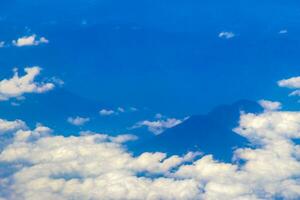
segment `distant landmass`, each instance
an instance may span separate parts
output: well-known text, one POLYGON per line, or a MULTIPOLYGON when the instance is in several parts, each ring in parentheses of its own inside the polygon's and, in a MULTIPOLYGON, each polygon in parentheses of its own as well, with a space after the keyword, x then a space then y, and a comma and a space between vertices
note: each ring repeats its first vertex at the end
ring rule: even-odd
POLYGON ((230 161, 233 154, 233 150, 237 147, 242 147, 247 145, 247 140, 231 130, 238 125, 240 115, 241 111, 245 112, 258 113, 264 111, 258 103, 247 100, 241 100, 231 105, 222 105, 217 107, 207 114, 205 115, 194 115, 182 123, 174 127, 167 130, 161 134, 153 137, 147 141, 139 145, 136 149, 141 152, 144 151, 160 151, 172 154, 182 154, 188 151, 200 151, 206 154, 213 154, 215 158, 224 161, 230 161))

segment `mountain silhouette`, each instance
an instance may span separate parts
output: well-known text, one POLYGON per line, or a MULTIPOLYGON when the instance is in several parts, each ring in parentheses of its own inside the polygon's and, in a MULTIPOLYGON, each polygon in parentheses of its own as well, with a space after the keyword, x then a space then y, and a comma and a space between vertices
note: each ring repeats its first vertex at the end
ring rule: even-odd
POLYGON ((233 150, 237 147, 242 147, 247 145, 247 140, 231 130, 238 125, 241 112, 252 113, 257 113, 262 112, 262 108, 258 103, 247 100, 241 100, 231 105, 222 105, 217 107, 207 114, 205 115, 195 115, 186 120, 182 123, 174 127, 167 130, 161 134, 152 138, 138 147, 138 150, 145 151, 161 151, 170 154, 183 154, 189 151, 200 151, 206 154, 213 154, 215 158, 224 161, 230 161, 233 154, 233 150))

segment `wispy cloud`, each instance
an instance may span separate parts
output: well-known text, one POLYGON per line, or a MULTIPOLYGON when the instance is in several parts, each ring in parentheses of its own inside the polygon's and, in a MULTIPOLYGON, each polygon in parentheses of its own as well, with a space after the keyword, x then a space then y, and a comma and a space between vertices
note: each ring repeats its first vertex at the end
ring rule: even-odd
POLYGON ((170 118, 165 118, 161 115, 156 115, 157 120, 152 120, 154 121, 147 120, 141 121, 136 123, 132 128, 133 129, 144 127, 147 127, 148 130, 153 133, 157 135, 158 135, 165 131, 166 129, 171 128, 182 123, 185 119, 181 120, 182 119, 170 118))
POLYGON ((102 116, 108 116, 116 114, 117 113, 113 110, 105 109, 103 109, 99 111, 99 114, 102 116))
POLYGON ((220 32, 218 36, 219 38, 226 39, 230 39, 234 37, 235 37, 235 33, 231 32, 223 31, 224 32, 220 32))
POLYGON ((119 107, 115 109, 101 109, 99 112, 100 115, 103 116, 120 115, 118 114, 129 112, 136 112, 137 110, 137 108, 133 107, 131 107, 127 109, 123 107, 119 107))
POLYGON ((282 34, 287 34, 288 32, 288 30, 284 29, 281 30, 277 33, 282 34))
POLYGON ((0 48, 6 47, 5 46, 5 42, 4 41, 0 41, 0 48))

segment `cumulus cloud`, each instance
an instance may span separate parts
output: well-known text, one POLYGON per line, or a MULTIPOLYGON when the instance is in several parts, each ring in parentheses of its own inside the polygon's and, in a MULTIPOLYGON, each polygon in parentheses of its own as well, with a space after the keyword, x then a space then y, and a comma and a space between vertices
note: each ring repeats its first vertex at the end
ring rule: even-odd
POLYGON ((278 80, 278 85, 281 87, 283 87, 291 89, 295 89, 294 91, 290 93, 290 96, 300 96, 300 76, 296 77, 294 77, 287 79, 283 79, 279 81, 278 80))
POLYGON ((233 32, 223 31, 224 32, 220 32, 218 36, 219 38, 226 39, 230 39, 236 36, 235 35, 233 32))
POLYGON ((211 200, 263 200, 280 199, 293 200, 300 199, 300 145, 296 144, 294 139, 300 139, 300 111, 286 111, 278 110, 279 105, 269 101, 264 100, 265 111, 259 114, 249 113, 241 113, 239 124, 234 130, 238 134, 249 141, 249 146, 235 149, 232 162, 226 163, 214 159, 212 155, 201 155, 196 152, 189 152, 184 155, 167 155, 161 152, 145 152, 138 155, 131 154, 126 148, 126 142, 136 140, 135 136, 129 134, 114 136, 90 132, 83 132, 78 136, 53 135, 51 129, 39 124, 31 131, 25 123, 19 120, 14 121, 2 120, 1 130, 13 132, 13 139, 0 150, 0 199, 29 200, 47 199, 51 200, 84 199, 110 199, 115 200, 138 199, 158 200, 162 199, 171 200, 192 200, 196 199, 211 200))
POLYGON ((183 156, 174 156, 168 157, 163 153, 144 153, 136 157, 127 152, 121 143, 133 138, 127 134, 114 137, 100 134, 83 134, 77 137, 73 136, 68 137, 45 134, 36 135, 36 130, 32 130, 25 131, 21 130, 16 132, 14 141, 3 150, 0 155, 0 162, 10 164, 15 171, 3 180, 0 191, 12 191, 2 198, 11 199, 28 199, 32 200, 44 198, 49 200, 54 199, 171 199, 192 199, 199 195, 198 184, 195 180, 181 180, 164 176, 155 178, 154 179, 148 176, 167 173, 183 163, 190 162, 198 154, 190 153, 183 156))
POLYGON ((21 120, 10 121, 2 119, 0 119, 0 135, 3 134, 12 132, 16 131, 20 129, 27 129, 26 123, 21 120))
POLYGON ((174 173, 174 177, 191 178, 198 180, 204 189, 202 199, 296 199, 300 198, 300 193, 298 189, 300 188, 300 173, 299 150, 300 146, 293 143, 293 139, 300 138, 300 112, 269 111, 261 114, 242 114, 239 127, 234 130, 239 134, 247 138, 253 146, 253 148, 241 148, 236 150, 234 158, 237 162, 236 164, 228 163, 222 163, 214 160, 212 156, 207 155, 190 165, 183 165, 174 173))
POLYGON ((71 124, 77 126, 81 126, 90 121, 90 120, 91 119, 82 117, 76 116, 78 117, 70 117, 66 120, 71 124))
MULTIPOLYGON (((146 120, 138 122, 132 127, 133 129, 143 127, 147 127, 149 131, 157 135, 162 133, 164 131, 169 128, 171 128, 177 125, 178 125, 183 122, 183 120, 174 118, 170 118, 162 119, 160 118, 160 119, 153 121, 146 120)), ((162 116, 154 116, 156 117, 164 117, 162 116)))
POLYGON ((206 200, 217 199, 231 200, 236 199, 300 199, 300 146, 294 143, 293 139, 300 138, 300 112, 269 110, 260 114, 245 113, 241 115, 239 126, 233 130, 250 141, 252 147, 240 148, 235 151, 233 163, 225 163, 215 160, 212 155, 205 155, 198 159, 199 154, 190 152, 182 156, 174 155, 168 157, 165 153, 155 152, 146 152, 134 157, 124 148, 123 143, 132 140, 134 136, 128 135, 112 136, 89 132, 83 132, 78 136, 67 136, 52 135, 46 127, 38 127, 33 130, 19 130, 15 132, 14 140, 4 148, 0 155, 0 162, 10 166, 14 171, 3 179, 0 191, 12 191, 2 198, 11 199, 63 199, 183 199, 202 199, 206 200))
POLYGON ((259 103, 266 111, 272 111, 281 109, 281 103, 276 101, 262 100, 260 100, 259 103))
POLYGON ((49 43, 49 42, 45 37, 41 37, 39 38, 34 34, 30 36, 26 36, 16 39, 18 40, 13 40, 12 43, 13 45, 18 47, 29 46, 37 46, 37 45, 49 43))
POLYGON ((268 110, 260 114, 242 113, 238 127, 234 129, 236 133, 248 139, 251 146, 235 150, 232 163, 225 163, 215 160, 212 155, 205 155, 200 158, 198 153, 188 153, 182 156, 174 155, 168 157, 165 153, 155 152, 145 152, 135 157, 125 149, 123 143, 134 139, 133 135, 108 136, 110 135, 87 132, 83 132, 78 136, 67 136, 52 135, 47 127, 38 127, 33 130, 16 130, 13 141, 4 148, 0 155, 0 162, 10 166, 14 171, 3 179, 0 191, 12 191, 2 198, 11 199, 28 199, 32 200, 44 198, 49 199, 130 199, 202 199, 206 200, 217 199, 229 200, 236 199, 300 199, 300 146, 294 143, 293 139, 300 138, 300 112, 268 110))
POLYGON ((294 77, 287 79, 283 79, 279 81, 278 80, 278 84, 280 87, 284 87, 292 89, 299 89, 300 87, 300 76, 296 77, 294 77))
POLYGON ((39 75, 41 71, 40 67, 34 66, 36 67, 29 67, 24 69, 24 70, 26 74, 23 76, 19 76, 18 71, 17 69, 14 69, 14 75, 12 78, 8 79, 4 79, 0 81, 0 101, 3 101, 8 100, 11 98, 22 98, 22 94, 23 95, 27 93, 43 93, 53 89, 56 86, 52 83, 48 82, 47 83, 41 82, 35 82, 35 78, 39 75))

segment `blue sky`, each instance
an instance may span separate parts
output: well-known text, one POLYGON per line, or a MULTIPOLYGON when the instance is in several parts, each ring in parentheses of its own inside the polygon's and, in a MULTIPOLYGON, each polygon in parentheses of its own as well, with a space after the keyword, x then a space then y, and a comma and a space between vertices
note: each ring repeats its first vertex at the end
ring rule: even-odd
POLYGON ((216 1, 207 2, 189 1, 135 1, 129 4, 121 1, 77 1, 70 3, 27 1, 26 3, 19 1, 14 2, 9 1, 2 3, 1 38, 8 41, 33 33, 49 38, 50 44, 36 48, 10 49, 1 49, 1 66, 6 76, 14 66, 22 67, 36 65, 45 69, 45 75, 61 77, 65 82, 65 89, 84 97, 116 105, 126 105, 151 108, 157 111, 178 115, 185 114, 196 114, 206 112, 215 106, 224 103, 230 103, 240 99, 248 99, 257 100, 267 94, 275 94, 273 84, 279 79, 295 75, 299 64, 297 51, 299 44, 299 22, 297 2, 267 1, 258 4, 252 1, 227 3, 216 1), (228 40, 219 38, 218 34, 223 31, 233 32, 235 37, 228 40), (277 34, 281 30, 288 30, 288 34, 277 34), (27 13, 33 9, 35 14, 27 13))
MULTIPOLYGON (((221 197, 228 199, 240 198, 249 199, 300 199, 299 166, 299 144, 294 140, 299 138, 299 129, 300 63, 299 55, 300 39, 300 2, 279 0, 251 1, 148 0, 116 1, 84 0, 46 1, 34 0, 1 0, 0 8, 0 177, 9 182, 0 182, 0 199, 36 199, 42 195, 47 199, 98 199, 121 199, 124 187, 133 180, 151 189, 140 194, 130 188, 126 199, 215 199, 221 197), (59 192, 46 187, 40 191, 35 191, 29 186, 24 189, 21 185, 27 174, 17 173, 22 168, 27 173, 42 173, 35 168, 43 165, 56 166, 58 171, 52 174, 45 169, 45 177, 53 186, 59 178, 67 185, 73 180, 85 181, 90 177, 98 184, 116 184, 110 177, 111 172, 119 180, 126 177, 118 189, 108 187, 107 191, 89 197, 81 184, 78 196, 69 195, 67 186, 59 192), (278 170, 285 169, 274 180, 269 177, 274 176, 270 163, 266 162, 266 166, 260 166, 259 162, 271 160, 278 163, 278 170), (66 162, 66 166, 72 166, 73 161, 87 168, 73 170, 62 169, 56 162, 66 162), (117 164, 113 172, 105 167, 99 171, 97 166, 103 162, 117 164), (163 188, 182 187, 177 193, 170 194, 163 188), (229 193, 223 193, 218 184, 227 184, 229 193), (201 171, 203 165, 213 168, 213 172, 201 171), (266 188, 260 193, 258 184, 265 184, 266 188), (8 164, 14 170, 7 172, 3 170, 8 164), (223 180, 216 178, 219 173, 226 174, 223 180), (254 180, 244 180, 244 176, 254 176, 254 180), (19 154, 11 152, 22 152, 22 146, 29 151, 19 154), (253 185, 249 192, 244 186, 249 184, 253 185), (91 161, 93 154, 97 156, 95 163, 91 161), (139 176, 143 177, 148 181, 140 182, 139 176), (268 156, 278 153, 279 158, 268 156), (42 159, 51 155, 53 160, 42 159), (167 182, 163 182, 157 177, 165 178, 167 182), (279 152, 272 151, 278 145, 279 152), (31 171, 26 171, 27 162, 31 171), (19 163, 22 167, 18 168, 14 163, 19 163), (82 152, 86 152, 87 158, 83 157, 82 152), (237 181, 240 185, 230 185, 237 181), (149 186, 149 177, 153 178, 149 186)), ((39 179, 29 179, 28 184, 38 184, 39 179)))

